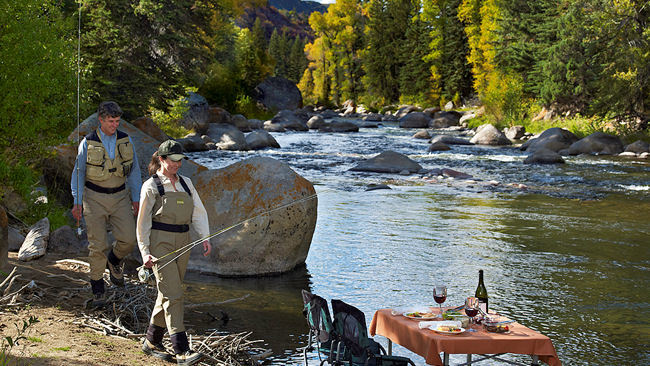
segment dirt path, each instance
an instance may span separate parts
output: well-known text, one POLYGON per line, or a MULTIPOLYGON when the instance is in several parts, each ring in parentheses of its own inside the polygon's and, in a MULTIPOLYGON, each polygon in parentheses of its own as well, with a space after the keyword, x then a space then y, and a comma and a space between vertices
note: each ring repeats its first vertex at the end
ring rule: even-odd
POLYGON ((86 274, 83 266, 55 263, 62 258, 48 253, 44 258, 29 262, 21 262, 16 259, 16 253, 9 253, 9 261, 11 266, 16 268, 15 276, 19 275, 10 289, 11 293, 33 280, 45 295, 40 298, 33 298, 29 303, 16 306, 8 306, 0 305, 0 334, 3 340, 7 336, 15 338, 17 330, 33 315, 40 321, 28 327, 24 335, 28 339, 24 339, 11 349, 9 365, 168 365, 172 365, 146 355, 140 351, 140 340, 133 340, 106 335, 74 323, 79 320, 80 315, 88 312, 84 307, 84 302, 90 295, 86 274), (78 291, 85 286, 89 291, 78 291))

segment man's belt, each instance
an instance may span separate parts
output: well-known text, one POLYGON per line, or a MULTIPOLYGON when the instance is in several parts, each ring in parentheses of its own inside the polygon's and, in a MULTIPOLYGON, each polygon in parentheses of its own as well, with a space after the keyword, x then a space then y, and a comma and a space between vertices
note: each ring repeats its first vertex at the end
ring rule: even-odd
POLYGON ((189 225, 187 224, 183 224, 179 225, 162 223, 163 222, 152 221, 152 229, 170 232, 182 233, 190 231, 189 230, 189 225))
POLYGON ((121 186, 113 188, 108 188, 100 186, 86 180, 85 185, 85 186, 90 189, 97 192, 107 194, 111 194, 119 192, 125 189, 125 184, 122 184, 121 186))

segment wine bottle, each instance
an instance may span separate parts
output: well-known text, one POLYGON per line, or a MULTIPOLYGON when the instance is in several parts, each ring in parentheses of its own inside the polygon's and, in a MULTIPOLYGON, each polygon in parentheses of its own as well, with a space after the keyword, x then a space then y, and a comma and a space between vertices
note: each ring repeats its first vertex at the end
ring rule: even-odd
POLYGON ((475 297, 477 297, 479 301, 479 306, 482 311, 486 314, 488 313, 488 296, 486 288, 484 284, 483 275, 483 270, 479 270, 479 282, 475 293, 475 297))

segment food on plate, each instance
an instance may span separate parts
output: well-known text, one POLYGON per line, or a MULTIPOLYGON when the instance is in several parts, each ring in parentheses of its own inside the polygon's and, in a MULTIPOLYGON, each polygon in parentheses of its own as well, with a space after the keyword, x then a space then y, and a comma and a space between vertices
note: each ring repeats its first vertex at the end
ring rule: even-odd
POLYGON ((457 326, 453 325, 441 325, 436 328, 438 331, 447 332, 461 332, 461 328, 457 326))
POLYGON ((458 311, 454 311, 448 310, 443 313, 443 319, 448 320, 455 320, 454 318, 458 316, 462 316, 463 314, 458 311))
POLYGON ((418 318, 434 318, 435 316, 435 314, 430 312, 416 312, 418 311, 414 312, 405 313, 405 316, 409 317, 418 318))
POLYGON ((503 333, 509 332, 509 330, 510 330, 508 325, 486 325, 485 327, 488 332, 503 333))

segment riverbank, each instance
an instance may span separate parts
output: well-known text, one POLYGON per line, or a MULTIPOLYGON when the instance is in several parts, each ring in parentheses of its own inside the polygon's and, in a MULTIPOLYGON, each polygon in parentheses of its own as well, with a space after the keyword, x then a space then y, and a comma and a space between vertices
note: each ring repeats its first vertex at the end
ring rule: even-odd
MULTIPOLYGON (((35 261, 21 262, 17 260, 17 253, 9 253, 10 268, 16 268, 15 279, 9 292, 14 292, 34 280, 35 288, 22 290, 29 293, 29 302, 13 306, 0 305, 0 331, 3 337, 11 337, 16 340, 17 331, 23 328, 23 322, 34 316, 39 321, 27 327, 22 335, 27 338, 19 340, 9 351, 9 365, 37 364, 42 365, 111 365, 119 366, 126 365, 170 365, 146 355, 140 351, 140 340, 109 336, 77 324, 81 317, 89 313, 84 307, 87 294, 76 289, 84 286, 86 275, 82 267, 72 264, 57 264, 56 261, 64 258, 50 254, 35 261)), ((8 349, 6 341, 2 345, 2 350, 8 349)))

